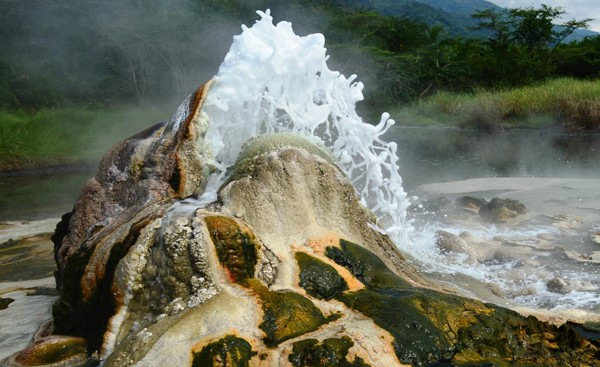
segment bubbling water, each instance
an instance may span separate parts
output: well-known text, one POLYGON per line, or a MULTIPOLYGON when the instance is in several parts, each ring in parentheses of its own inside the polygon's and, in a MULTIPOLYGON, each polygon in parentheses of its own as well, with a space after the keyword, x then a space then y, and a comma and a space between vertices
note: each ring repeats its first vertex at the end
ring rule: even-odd
POLYGON ((213 158, 209 163, 217 168, 217 172, 211 177, 206 191, 201 200, 210 201, 225 178, 227 168, 234 164, 242 146, 247 140, 260 134, 288 132, 302 135, 327 147, 352 182, 363 204, 371 209, 378 218, 377 227, 397 241, 405 241, 412 227, 406 218, 406 210, 409 204, 398 170, 396 144, 383 141, 381 137, 395 123, 386 112, 377 125, 366 124, 355 110, 355 103, 363 99, 363 84, 355 81, 356 75, 346 77, 328 68, 324 36, 316 33, 301 38, 293 32, 291 22, 281 22, 275 25, 268 9, 266 12, 257 12, 261 18, 251 27, 242 26, 243 32, 235 37, 232 45, 213 82, 203 107, 209 118, 209 127, 205 138, 212 148, 213 158))

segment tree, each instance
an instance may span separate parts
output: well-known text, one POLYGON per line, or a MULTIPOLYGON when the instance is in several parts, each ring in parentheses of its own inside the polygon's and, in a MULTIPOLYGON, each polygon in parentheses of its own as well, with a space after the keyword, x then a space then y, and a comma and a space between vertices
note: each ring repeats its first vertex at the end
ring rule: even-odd
POLYGON ((474 29, 490 31, 490 36, 487 41, 489 52, 495 66, 491 71, 511 86, 545 79, 554 72, 555 64, 554 56, 556 48, 563 40, 579 28, 586 28, 590 19, 580 20, 571 20, 561 24, 555 24, 556 20, 566 12, 562 8, 542 5, 538 8, 528 7, 503 10, 498 11, 490 9, 474 13, 473 17, 479 20, 479 25, 474 29))
POLYGON ((480 20, 478 26, 474 29, 488 29, 493 33, 492 41, 503 43, 512 42, 525 47, 530 51, 554 48, 578 28, 587 28, 591 19, 577 20, 570 20, 563 24, 556 24, 555 20, 566 13, 562 7, 553 7, 543 4, 540 8, 526 7, 498 11, 490 9, 474 13, 473 17, 480 20))

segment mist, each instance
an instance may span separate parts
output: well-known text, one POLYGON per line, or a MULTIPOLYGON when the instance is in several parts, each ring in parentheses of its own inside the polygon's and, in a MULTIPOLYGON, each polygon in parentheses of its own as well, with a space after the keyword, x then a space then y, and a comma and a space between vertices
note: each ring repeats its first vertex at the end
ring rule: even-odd
MULTIPOLYGON (((378 25, 379 20, 364 13, 354 18, 323 2, 255 0, 248 1, 178 0, 169 1, 149 0, 53 0, 0 1, 0 73, 8 74, 12 83, 7 90, 0 88, 0 108, 37 111, 44 108, 71 107, 99 111, 92 121, 69 121, 64 124, 65 134, 79 134, 72 126, 85 123, 86 139, 81 139, 81 149, 72 154, 85 154, 86 175, 92 175, 98 160, 105 150, 122 139, 158 122, 167 121, 180 103, 199 86, 215 75, 235 35, 240 33, 242 24, 250 26, 258 18, 255 11, 270 8, 275 22, 290 20, 299 36, 317 32, 325 34, 330 68, 348 76, 355 73, 364 85, 365 100, 357 106, 358 113, 368 122, 377 122, 382 112, 390 112, 400 125, 403 117, 394 115, 407 101, 423 94, 433 82, 415 77, 421 64, 384 53, 371 52, 371 46, 392 47, 404 39, 387 39, 382 35, 366 40, 368 28, 358 30, 352 26, 370 18, 378 25)), ((481 176, 537 175, 548 176, 597 177, 599 157, 596 134, 578 137, 557 131, 550 134, 518 131, 498 133, 468 131, 446 127, 430 128, 396 128, 388 137, 399 143, 401 173, 408 187, 438 180, 446 181, 481 176)), ((427 30, 404 20, 394 26, 415 27, 409 37, 418 37, 427 30)), ((60 194, 60 201, 73 202, 78 190, 70 189, 68 195, 60 194)), ((79 187, 85 180, 82 174, 71 187, 79 187)), ((6 193, 22 184, 17 182, 6 193)))
POLYGON ((386 139, 398 142, 399 167, 406 189, 411 190, 422 184, 437 182, 453 181, 484 177, 549 177, 600 178, 600 134, 587 132, 568 132, 561 129, 547 130, 517 128, 501 131, 490 131, 439 125, 427 127, 396 126, 386 135, 386 139))

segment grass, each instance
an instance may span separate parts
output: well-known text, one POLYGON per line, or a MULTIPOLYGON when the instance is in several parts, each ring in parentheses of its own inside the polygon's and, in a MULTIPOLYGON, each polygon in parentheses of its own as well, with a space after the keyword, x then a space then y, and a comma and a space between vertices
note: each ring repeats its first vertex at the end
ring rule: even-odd
POLYGON ((119 141, 157 122, 167 120, 172 108, 158 109, 154 107, 124 106, 111 109, 106 108, 100 109, 68 108, 45 109, 32 113, 21 111, 0 111, 0 170, 9 170, 45 167, 77 163, 96 163, 107 148, 119 141))
MULTIPOLYGON (((436 125, 441 124, 493 130, 515 127, 542 128, 562 126, 568 129, 600 130, 600 81, 584 81, 562 78, 537 85, 501 91, 481 91, 471 94, 456 94, 443 92, 418 102, 392 114, 401 125, 436 125)), ((164 107, 122 106, 114 109, 103 108, 99 109, 69 108, 45 109, 32 113, 21 111, 0 111, 0 170, 7 170, 53 166, 77 163, 96 163, 108 147, 157 122, 168 120, 175 106, 164 107)))
POLYGON ((560 78, 537 85, 498 91, 478 91, 472 94, 457 94, 442 92, 400 110, 395 115, 399 122, 408 125, 421 125, 448 124, 471 128, 499 129, 515 127, 541 128, 559 125, 570 130, 600 130, 600 80, 592 81, 585 81, 566 78, 560 78))

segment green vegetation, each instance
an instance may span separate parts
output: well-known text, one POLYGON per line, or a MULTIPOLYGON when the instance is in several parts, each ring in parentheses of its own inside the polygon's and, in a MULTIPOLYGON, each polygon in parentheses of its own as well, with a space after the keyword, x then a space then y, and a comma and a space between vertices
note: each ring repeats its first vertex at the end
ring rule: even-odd
POLYGON ((353 362, 348 361, 347 356, 349 349, 355 344, 347 335, 341 338, 329 338, 324 340, 320 343, 315 339, 307 339, 299 341, 293 344, 293 350, 288 359, 294 367, 330 367, 334 366, 345 367, 366 367, 370 366, 359 357, 355 357, 353 362))
MULTIPOLYGON (((589 81, 592 86, 600 77, 600 36, 595 36, 565 45, 564 40, 578 27, 585 27, 588 20, 573 20, 558 24, 563 9, 550 7, 511 9, 492 7, 477 11, 474 3, 460 5, 463 13, 472 8, 473 16, 468 21, 452 12, 452 5, 428 1, 296 0, 283 1, 265 0, 183 0, 165 1, 109 0, 101 2, 90 0, 25 0, 0 2, 0 170, 94 161, 106 147, 139 129, 168 118, 147 106, 173 106, 162 108, 167 114, 195 88, 216 73, 233 35, 239 33, 239 24, 251 25, 256 19, 255 9, 271 9, 276 22, 290 20, 298 34, 321 32, 326 36, 331 68, 346 74, 357 74, 366 85, 364 103, 358 107, 368 120, 376 121, 382 110, 399 110, 409 104, 424 106, 446 98, 458 110, 469 104, 467 95, 476 94, 477 107, 458 116, 454 113, 448 115, 462 126, 512 126, 530 107, 524 101, 537 96, 516 99, 517 105, 497 104, 498 95, 509 93, 529 93, 529 89, 508 90, 535 85, 531 93, 556 93, 550 110, 540 109, 569 128, 598 129, 598 87, 592 87, 584 99, 571 104, 571 90, 541 91, 568 77, 589 81)), ((433 122, 432 112, 420 113, 413 123, 433 122)))
POLYGON ((90 109, 78 108, 45 108, 32 112, 19 110, 0 113, 0 170, 21 169, 75 163, 95 163, 107 148, 121 140, 157 122, 165 120, 168 116, 156 108, 137 106, 90 109))
POLYGON ((235 220, 224 216, 206 216, 205 221, 212 240, 215 246, 220 263, 227 269, 228 274, 232 281, 243 284, 249 278, 254 277, 255 269, 257 262, 257 250, 259 246, 253 233, 247 230, 243 231, 235 220))
POLYGON ((412 125, 450 124, 470 128, 498 129, 516 127, 536 128, 548 126, 548 121, 572 129, 600 129, 600 83, 592 80, 577 80, 569 78, 561 78, 534 85, 495 91, 481 90, 475 93, 460 94, 445 92, 441 92, 427 99, 421 100, 393 114, 401 123, 412 125))
POLYGON ((347 283, 337 272, 334 267, 321 261, 318 259, 303 252, 297 252, 295 257, 300 269, 300 280, 299 285, 311 296, 320 299, 328 300, 334 297, 337 293, 342 292, 348 289, 347 283))
POLYGON ((305 297, 297 293, 290 291, 271 291, 257 279, 247 279, 245 284, 254 291, 261 301, 263 313, 263 322, 258 326, 265 334, 263 340, 266 346, 273 347, 284 341, 316 330, 321 326, 333 320, 338 317, 335 315, 325 317, 312 301, 305 297))
MULTIPOLYGON (((562 366, 567 360, 580 365, 592 365, 597 359, 597 334, 578 332, 575 324, 558 327, 540 321, 534 317, 525 317, 513 311, 489 304, 411 286, 388 269, 383 262, 368 250, 348 241, 340 240, 340 247, 327 247, 325 255, 349 271, 366 286, 358 291, 348 291, 337 293, 334 298, 371 319, 394 337, 393 347, 398 358, 401 362, 416 366, 450 365, 455 366, 562 366)), ((300 344, 305 350, 312 344, 300 344)), ((298 353, 295 343, 293 352, 298 353)))
POLYGON ((211 367, 215 366, 248 367, 251 359, 257 353, 252 351, 252 346, 244 339, 232 335, 228 335, 219 340, 204 346, 200 352, 194 352, 193 355, 192 367, 211 367))

